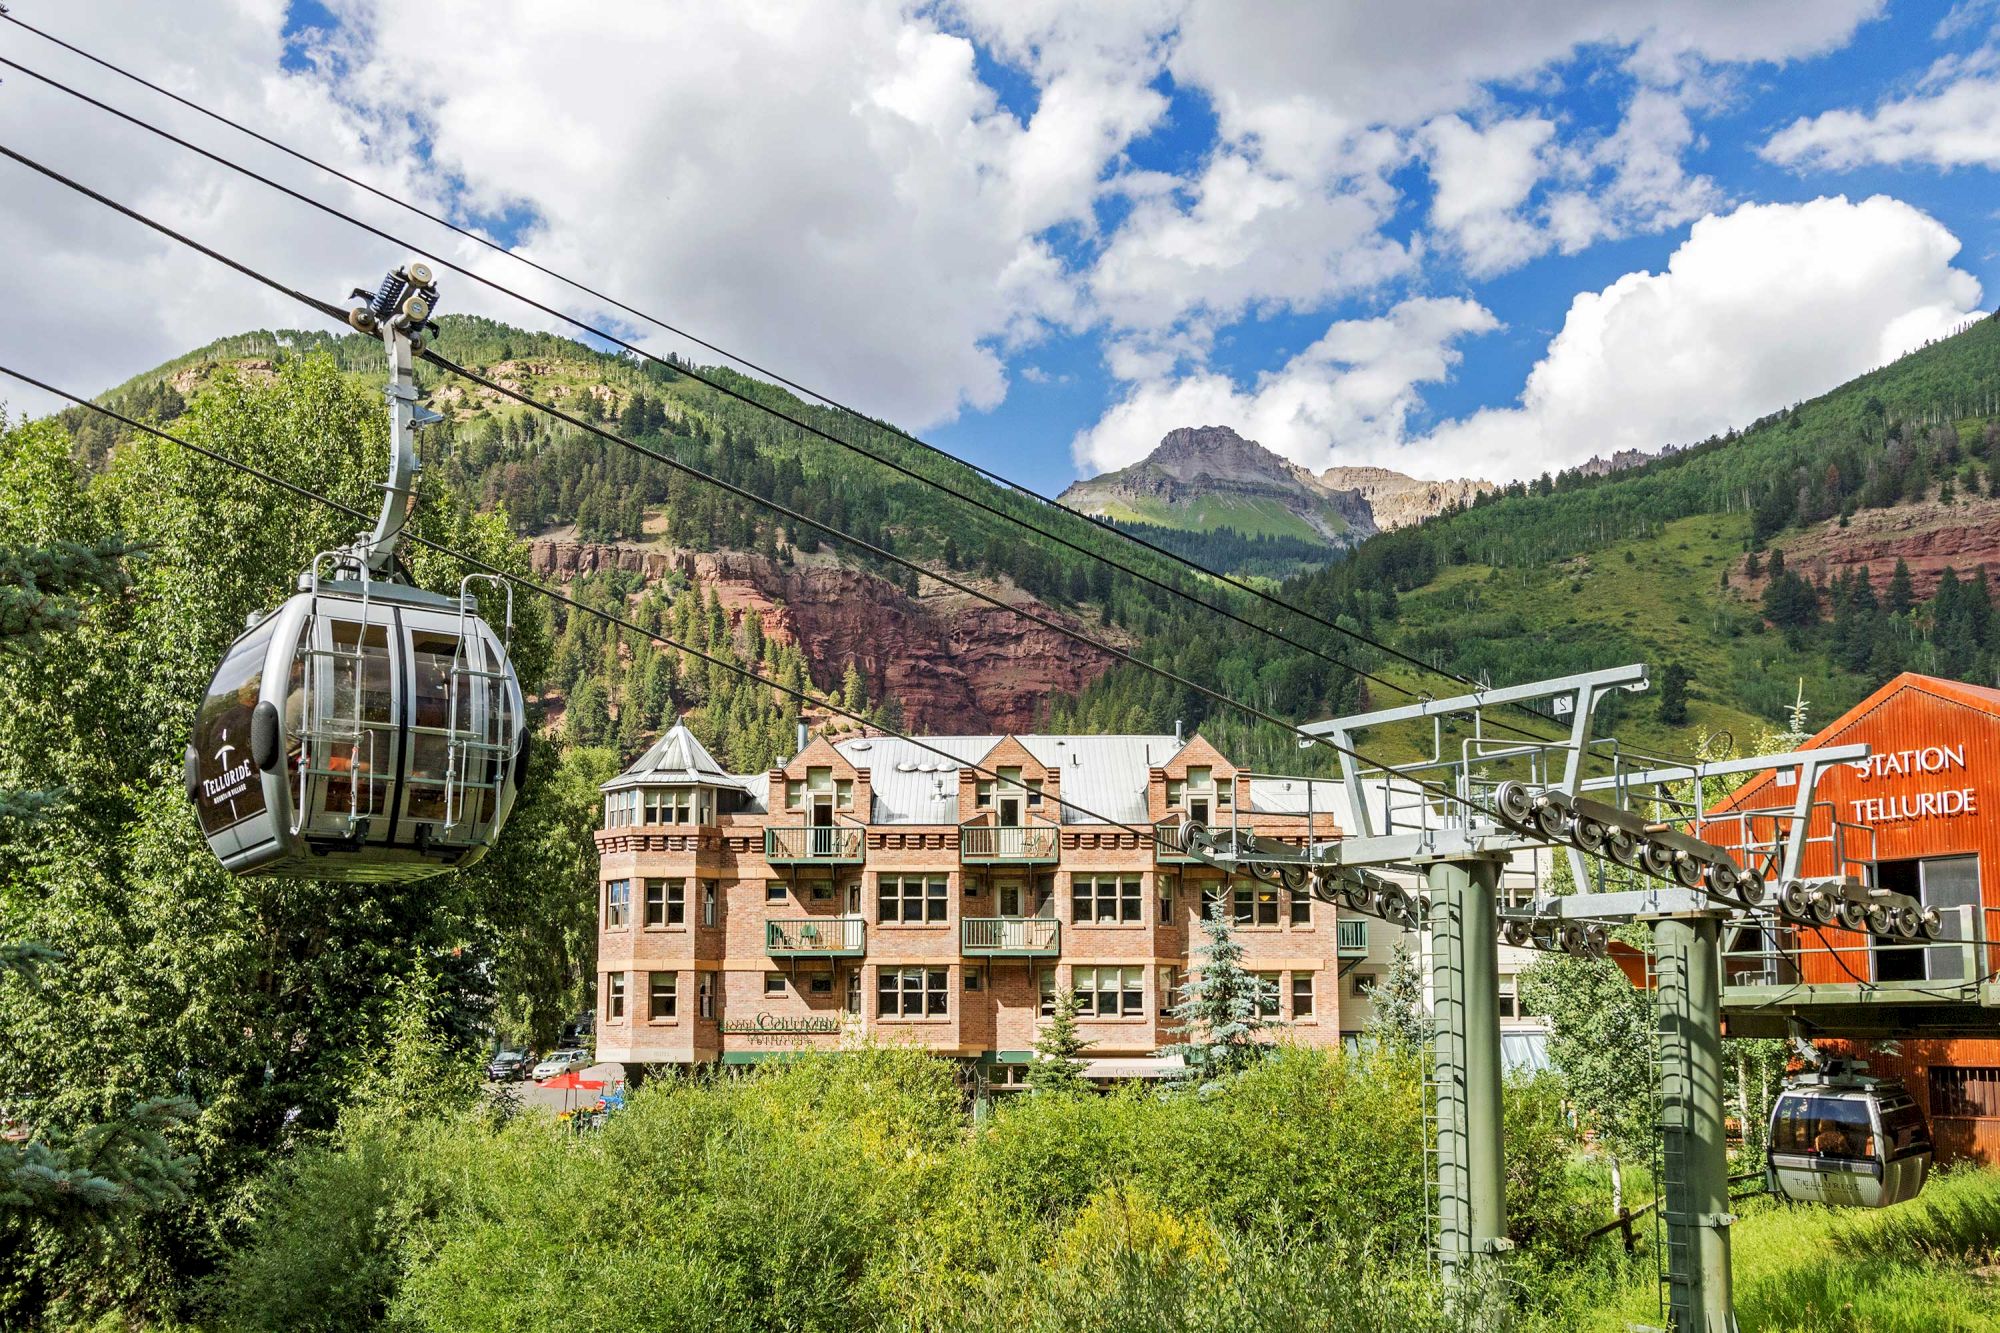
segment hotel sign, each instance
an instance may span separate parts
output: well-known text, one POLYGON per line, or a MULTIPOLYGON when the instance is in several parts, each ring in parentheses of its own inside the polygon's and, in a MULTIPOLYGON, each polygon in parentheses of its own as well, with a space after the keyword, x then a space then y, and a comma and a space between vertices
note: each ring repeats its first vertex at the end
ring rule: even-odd
POLYGON ((724 1019, 719 1027, 722 1034, 729 1035, 838 1035, 842 1029, 841 1017, 829 1015, 787 1016, 761 1012, 750 1019, 724 1019))
MULTIPOLYGON (((1978 815, 1977 787, 1966 785, 1933 790, 1850 800, 1854 822, 1875 825, 1943 817, 1978 815)), ((1851 764, 1861 783, 1884 778, 1948 773, 1965 768, 1965 746, 1937 745, 1878 754, 1851 764)))

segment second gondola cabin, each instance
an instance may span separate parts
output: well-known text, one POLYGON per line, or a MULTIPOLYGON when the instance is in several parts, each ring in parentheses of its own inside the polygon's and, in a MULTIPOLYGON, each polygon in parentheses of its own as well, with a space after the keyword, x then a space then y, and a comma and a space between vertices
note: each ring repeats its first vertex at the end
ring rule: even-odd
POLYGON ((525 743, 522 696, 502 641, 478 614, 469 586, 457 599, 400 584, 313 577, 306 588, 251 626, 227 653, 199 709, 186 761, 188 791, 211 851, 234 873, 370 882, 412 881, 475 863, 490 848, 514 801, 525 743))

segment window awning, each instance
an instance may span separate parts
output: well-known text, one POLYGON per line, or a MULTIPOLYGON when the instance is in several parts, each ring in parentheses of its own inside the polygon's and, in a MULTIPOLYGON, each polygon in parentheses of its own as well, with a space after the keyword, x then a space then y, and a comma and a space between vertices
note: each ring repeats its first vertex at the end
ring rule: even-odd
POLYGON ((1114 1081, 1132 1079, 1161 1079, 1177 1077, 1183 1073, 1186 1067, 1182 1058, 1178 1055, 1162 1057, 1099 1058, 1083 1061, 1083 1077, 1097 1081, 1114 1081))

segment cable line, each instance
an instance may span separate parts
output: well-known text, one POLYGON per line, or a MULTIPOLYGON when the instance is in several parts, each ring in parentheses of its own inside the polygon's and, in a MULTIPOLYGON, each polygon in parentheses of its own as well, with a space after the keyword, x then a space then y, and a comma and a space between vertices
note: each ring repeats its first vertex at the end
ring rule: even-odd
MULTIPOLYGON (((903 566, 989 604, 1039 624, 1067 638, 1128 663, 1253 718, 1275 726, 1311 744, 1322 745, 1376 768, 1387 767, 1262 709, 1152 663, 1042 615, 1011 604, 950 577, 934 573, 923 566, 662 453, 655 451, 457 365, 427 349, 420 358, 491 390, 800 523, 805 524, 878 557, 903 566)), ((0 154, 228 267, 344 325, 348 312, 293 288, 55 170, 0 143, 0 154)), ((1406 779, 1419 788, 1497 819, 1491 810, 1445 787, 1417 779, 1406 779)))
MULTIPOLYGON (((669 361, 629 341, 381 229, 19 63, 0 56, 0 63, 381 239, 416 252, 484 286, 702 384, 715 391, 1015 525, 1384 688, 1412 699, 1426 696, 1099 552, 1088 548, 735 389, 683 363, 669 361)), ((327 173, 673 333, 843 413, 1091 525, 1303 617, 1423 671, 1483 692, 1485 683, 1438 666, 1270 594, 1255 585, 1204 566, 1107 522, 1100 522, 1052 498, 930 444, 892 424, 872 418, 851 407, 519 255, 508 248, 356 178, 0 11, 0 17, 80 56, 327 173)), ((1492 726, 1543 744, 1563 741, 1496 718, 1492 726)))
MULTIPOLYGON (((821 708, 905 742, 995 780, 1004 780, 999 773, 895 729, 873 722, 859 714, 730 662, 539 582, 406 530, 403 539, 451 558, 473 568, 681 652, 790 697, 821 708)), ((193 442, 0 363, 0 373, 132 428, 182 447, 300 497, 321 503, 366 523, 373 517, 360 509, 283 478, 263 468, 193 442)), ((1059 795, 1059 805, 1103 824, 1157 839, 1156 827, 1131 824, 1099 813, 1059 795)), ((1361 762, 1373 764, 1363 755, 1319 738, 1311 738, 1361 762)), ((1436 789, 1475 810, 1484 810, 1467 799, 1441 789, 1436 789)), ((0 153, 16 156, 2 146, 0 153)))
MULTIPOLYGON (((661 365, 831 443, 1155 587, 1407 697, 1420 697, 1420 692, 1396 684, 1157 577, 1076 542, 746 394, 686 364, 668 360, 613 333, 480 274, 405 237, 397 236, 20 63, 0 56, 0 63, 308 206, 429 259, 484 286, 642 358, 661 365)), ((872 418, 834 399, 547 268, 442 217, 381 190, 11 17, 0 15, 30 31, 322 171, 525 264, 576 289, 746 367, 859 422, 892 435, 1000 485, 1208 577, 1242 590, 1426 672, 1478 689, 1480 682, 1434 665, 1361 632, 1280 599, 1253 584, 1216 571, 1107 522, 1101 521, 989 469, 943 450, 887 422, 872 418)))

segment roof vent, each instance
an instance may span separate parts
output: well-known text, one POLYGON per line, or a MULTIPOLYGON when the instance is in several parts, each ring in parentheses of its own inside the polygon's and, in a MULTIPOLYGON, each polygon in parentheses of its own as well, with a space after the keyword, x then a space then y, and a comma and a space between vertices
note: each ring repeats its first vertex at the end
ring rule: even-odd
POLYGON ((852 743, 850 748, 855 751, 869 751, 872 747, 872 742, 865 740, 861 740, 852 743))
POLYGON ((905 773, 918 771, 918 765, 908 760, 898 762, 895 766, 896 772, 905 773))

